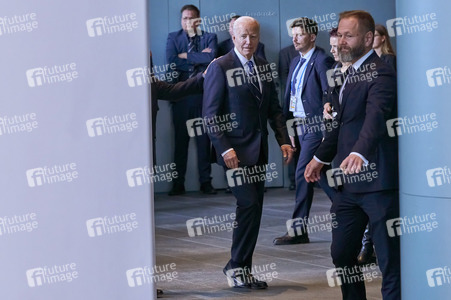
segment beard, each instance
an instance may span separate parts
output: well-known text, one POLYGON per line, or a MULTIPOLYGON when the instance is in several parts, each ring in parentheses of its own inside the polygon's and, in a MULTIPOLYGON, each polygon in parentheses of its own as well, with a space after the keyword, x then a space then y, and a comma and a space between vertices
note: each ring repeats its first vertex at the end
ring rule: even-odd
POLYGON ((341 62, 351 62, 355 59, 362 56, 365 52, 365 47, 363 39, 362 39, 361 43, 357 44, 359 45, 355 47, 354 48, 346 46, 338 46, 338 55, 341 62), (346 48, 347 52, 343 52, 346 48))

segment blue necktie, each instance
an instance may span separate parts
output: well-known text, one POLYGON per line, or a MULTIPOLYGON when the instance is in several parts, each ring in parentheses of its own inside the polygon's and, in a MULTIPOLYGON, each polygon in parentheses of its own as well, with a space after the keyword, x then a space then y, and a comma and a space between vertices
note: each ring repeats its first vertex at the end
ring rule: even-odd
POLYGON ((303 64, 304 64, 306 60, 305 58, 301 58, 300 64, 298 66, 295 72, 291 82, 291 95, 295 95, 296 91, 296 82, 298 74, 303 64))
POLYGON ((250 83, 250 87, 252 92, 256 98, 257 98, 260 102, 262 98, 262 94, 260 90, 259 85, 258 76, 257 76, 255 71, 253 62, 252 61, 248 61, 247 63, 249 71, 249 78, 248 82, 250 83))

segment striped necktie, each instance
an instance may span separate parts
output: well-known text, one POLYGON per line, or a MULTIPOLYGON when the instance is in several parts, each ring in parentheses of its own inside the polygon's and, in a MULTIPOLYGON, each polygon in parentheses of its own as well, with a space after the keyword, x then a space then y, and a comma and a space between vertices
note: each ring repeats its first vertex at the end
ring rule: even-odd
POLYGON ((247 63, 249 75, 248 78, 249 85, 254 96, 260 101, 262 100, 262 94, 260 90, 259 84, 258 77, 254 68, 254 65, 252 61, 248 61, 247 63))

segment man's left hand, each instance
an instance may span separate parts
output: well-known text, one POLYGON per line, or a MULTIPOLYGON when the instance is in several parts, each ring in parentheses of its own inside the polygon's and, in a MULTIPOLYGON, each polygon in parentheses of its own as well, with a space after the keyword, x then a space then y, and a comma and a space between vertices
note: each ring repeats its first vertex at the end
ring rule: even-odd
POLYGON ((364 161, 358 156, 354 154, 351 154, 341 163, 340 167, 342 170, 344 174, 350 174, 359 173, 361 170, 364 163, 364 161))
POLYGON ((294 152, 291 146, 287 144, 285 144, 281 146, 281 149, 285 163, 287 164, 291 162, 293 156, 293 152, 294 152))

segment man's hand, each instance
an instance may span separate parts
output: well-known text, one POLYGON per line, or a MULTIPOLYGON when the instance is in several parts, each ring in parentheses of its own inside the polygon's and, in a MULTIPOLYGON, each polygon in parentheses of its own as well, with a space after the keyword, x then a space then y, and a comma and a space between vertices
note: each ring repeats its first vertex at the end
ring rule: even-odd
POLYGON ((323 166, 323 164, 319 162, 314 159, 313 158, 307 166, 304 172, 304 176, 307 182, 314 182, 319 180, 320 178, 320 172, 323 166))
POLYGON ((329 102, 324 104, 323 117, 326 119, 332 120, 333 118, 332 114, 331 114, 332 112, 332 108, 329 102))
POLYGON ((291 162, 293 155, 294 150, 293 150, 291 146, 287 144, 285 144, 281 146, 281 150, 283 155, 284 161, 287 164, 291 162))
POLYGON ((289 136, 293 150, 296 151, 295 137, 291 136, 289 136))
POLYGON ((364 163, 364 162, 359 156, 354 154, 350 154, 341 164, 340 167, 345 175, 350 174, 359 173, 361 170, 364 163))
POLYGON ((187 59, 187 53, 185 52, 178 54, 178 57, 182 59, 187 59))
POLYGON ((233 169, 238 168, 238 165, 239 161, 237 157, 236 153, 233 149, 225 154, 223 158, 226 165, 229 169, 233 169))
POLYGON ((212 49, 210 48, 206 48, 201 51, 204 53, 211 53, 212 51, 212 49))

